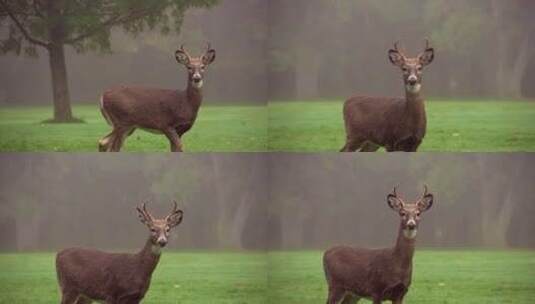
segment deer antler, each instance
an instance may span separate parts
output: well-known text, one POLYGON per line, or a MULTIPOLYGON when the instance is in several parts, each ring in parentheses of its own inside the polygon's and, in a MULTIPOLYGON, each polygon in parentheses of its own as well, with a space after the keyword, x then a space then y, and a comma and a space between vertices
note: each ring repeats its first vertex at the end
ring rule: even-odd
POLYGON ((145 201, 142 205, 141 209, 138 207, 136 208, 140 214, 141 215, 143 216, 146 221, 148 221, 152 222, 153 220, 153 218, 151 214, 147 211, 146 207, 146 203, 145 201))
POLYGON ((400 46, 400 40, 397 40, 394 44, 394 49, 403 56, 405 56, 404 54, 404 50, 402 46, 400 46))
POLYGON ((424 193, 422 197, 425 197, 428 193, 428 189, 426 184, 424 184, 424 193))
POLYGON ((184 47, 184 44, 182 44, 179 49, 179 50, 185 54, 188 58, 192 58, 191 57, 184 47))
POLYGON ((393 194, 396 198, 398 196, 396 190, 397 190, 397 186, 394 186, 393 191, 392 195, 393 194))
POLYGON ((427 38, 424 39, 425 43, 425 48, 426 50, 430 48, 430 46, 429 39, 427 38))
POLYGON ((210 42, 207 42, 206 51, 206 52, 210 50, 211 50, 211 46, 210 42))

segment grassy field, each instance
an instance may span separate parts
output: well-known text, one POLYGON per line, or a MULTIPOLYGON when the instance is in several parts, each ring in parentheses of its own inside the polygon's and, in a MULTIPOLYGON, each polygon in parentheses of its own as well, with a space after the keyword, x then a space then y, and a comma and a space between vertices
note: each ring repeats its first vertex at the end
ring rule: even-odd
MULTIPOLYGON (((265 255, 260 253, 182 253, 164 252, 157 268, 153 274, 150 288, 143 303, 181 304, 194 303, 219 303, 223 304, 265 303, 266 293, 265 255)), ((0 254, 0 304, 60 303, 54 262, 55 255, 51 253, 37 253, 33 254, 0 254)))
MULTIPOLYGON (((418 304, 438 303, 442 304, 455 303, 477 304, 486 303, 516 303, 532 303, 535 296, 535 251, 449 251, 417 250, 415 257, 412 284, 405 299, 405 303, 418 304)), ((283 303, 287 304, 308 303, 326 303, 326 285, 321 264, 322 252, 279 252, 270 254, 271 269, 270 284, 269 288, 271 297, 269 303, 283 303)), ((358 303, 371 303, 372 302, 363 300, 358 303)))
MULTIPOLYGON (((76 105, 73 109, 75 115, 87 122, 82 124, 45 124, 41 122, 51 117, 51 107, 0 107, 0 151, 79 151, 90 152, 97 151, 97 141, 111 130, 102 117, 97 105, 76 105)), ((267 138, 267 112, 264 106, 203 106, 200 110, 197 122, 191 130, 183 136, 183 142, 184 150, 188 152, 213 151, 223 152, 236 151, 265 151, 267 138)), ((124 147, 123 151, 169 151, 169 141, 162 135, 155 135, 138 129, 132 136, 128 138, 124 147)))
MULTIPOLYGON (((426 108, 428 119, 427 133, 418 151, 478 151, 482 152, 501 151, 535 151, 535 102, 457 101, 434 100, 427 103, 426 108)), ((342 115, 343 101, 316 102, 275 102, 269 103, 269 122, 268 147, 270 151, 337 151, 344 145, 345 137, 342 115)))
MULTIPOLYGON (((321 264, 321 251, 302 251, 296 252, 272 252, 267 255, 260 253, 209 253, 205 252, 187 253, 165 252, 158 267, 153 275, 152 284, 143 303, 271 303, 275 304, 306 303, 326 303, 326 285, 321 264)), ((429 250, 417 250, 414 263, 413 283, 406 298, 406 303, 512 303, 519 304, 532 302, 535 297, 535 251, 429 250)), ((0 254, 0 303, 59 303, 59 296, 54 265, 54 253, 29 253, 25 254, 0 254)))

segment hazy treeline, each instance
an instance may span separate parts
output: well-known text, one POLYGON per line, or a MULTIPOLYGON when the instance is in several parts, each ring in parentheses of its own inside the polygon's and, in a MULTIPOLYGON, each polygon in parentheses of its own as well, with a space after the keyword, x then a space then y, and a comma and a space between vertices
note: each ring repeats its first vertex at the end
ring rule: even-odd
MULTIPOLYGON (((126 35, 120 30, 114 30, 111 39, 111 54, 97 54, 93 52, 78 54, 70 47, 66 47, 66 62, 71 98, 74 103, 85 102, 96 103, 103 89, 114 85, 125 84, 139 84, 167 88, 183 89, 186 85, 187 70, 176 62, 174 52, 183 43, 192 56, 201 56, 208 41, 217 52, 216 61, 207 69, 204 91, 206 103, 226 102, 264 104, 267 97, 267 66, 265 52, 265 44, 267 32, 267 9, 268 1, 256 0, 220 0, 219 4, 210 9, 190 9, 186 13, 180 34, 161 35, 159 31, 145 32, 134 38, 126 35)), ((17 57, 11 54, 0 57, 0 103, 17 104, 25 103, 49 105, 52 98, 49 65, 46 53, 41 50, 39 58, 17 57)), ((0 23, 0 36, 6 32, 0 23)))
POLYGON ((323 248, 341 243, 347 243, 360 246, 387 246, 393 244, 399 224, 399 216, 387 206, 386 196, 398 184, 398 194, 410 203, 421 197, 424 183, 429 186, 429 192, 434 194, 434 204, 428 212, 424 213, 418 234, 419 246, 454 247, 458 246, 479 247, 535 247, 535 221, 535 210, 533 181, 535 177, 534 156, 527 154, 435 154, 389 154, 389 156, 370 154, 356 158, 351 156, 333 157, 325 154, 309 155, 281 154, 272 156, 270 163, 270 240, 273 248, 323 248))
POLYGON ((101 157, 94 155, 35 154, 29 155, 1 154, 0 162, 0 248, 4 250, 53 250, 64 247, 83 246, 114 249, 141 248, 148 235, 148 229, 139 221, 135 207, 147 200, 153 201, 147 207, 155 216, 164 217, 172 208, 171 200, 176 199, 184 211, 184 221, 173 231, 169 245, 171 248, 226 249, 263 249, 265 245, 265 232, 267 197, 267 170, 261 154, 230 154, 129 156, 101 157))
POLYGON ((424 37, 429 37, 436 51, 435 61, 424 72, 424 90, 426 95, 451 97, 468 96, 498 97, 507 98, 535 97, 535 21, 533 17, 535 2, 528 0, 476 0, 472 1, 452 0, 414 0, 402 1, 378 0, 344 1, 306 0, 271 0, 270 17, 270 93, 274 99, 343 98, 357 92, 373 94, 399 95, 403 93, 401 72, 388 61, 387 52, 396 40, 400 40, 408 56, 415 56, 424 49, 424 37))
MULTIPOLYGON (((477 0, 473 1, 449 0, 413 0, 401 1, 379 0, 348 1, 298 0, 286 1, 280 0, 221 0, 219 4, 207 9, 192 9, 187 11, 180 34, 163 36, 157 32, 145 32, 134 38, 124 35, 119 29, 113 32, 111 43, 112 54, 77 54, 67 47, 67 69, 73 102, 95 102, 104 88, 118 84, 140 84, 170 88, 181 88, 185 87, 186 71, 175 62, 174 51, 183 42, 193 54, 198 54, 209 40, 217 51, 217 59, 207 72, 205 90, 206 102, 243 102, 261 104, 269 97, 276 99, 344 98, 356 92, 372 94, 401 95, 402 91, 400 71, 391 65, 387 58, 387 50, 400 38, 408 55, 414 56, 424 48, 423 37, 429 37, 436 50, 435 62, 424 71, 424 89, 427 96, 510 98, 535 98, 535 19, 531 17, 535 9, 535 2, 528 0, 477 0)), ((31 103, 49 105, 51 100, 50 73, 46 56, 42 53, 38 59, 9 55, 0 57, 0 102, 12 104, 31 103)), ((0 34, 5 34, 5 27, 0 34)))
POLYGON ((409 202, 420 197, 425 182, 435 197, 434 206, 423 216, 418 241, 421 246, 453 247, 458 246, 480 247, 535 247, 535 211, 533 181, 535 177, 534 157, 527 154, 393 154, 388 157, 370 154, 362 157, 274 153, 270 154, 229 154, 128 156, 106 157, 91 155, 34 154, 30 155, 2 154, 0 158, 0 250, 52 250, 69 246, 86 246, 111 249, 138 248, 143 244, 148 232, 138 219, 134 208, 146 200, 152 201, 148 208, 157 216, 164 216, 170 209, 172 200, 177 199, 185 212, 184 221, 173 234, 170 248, 205 249, 293 249, 324 248, 340 242, 364 246, 385 246, 391 244, 396 236, 399 220, 395 212, 387 208, 386 197, 394 185, 399 185, 398 193, 409 202))

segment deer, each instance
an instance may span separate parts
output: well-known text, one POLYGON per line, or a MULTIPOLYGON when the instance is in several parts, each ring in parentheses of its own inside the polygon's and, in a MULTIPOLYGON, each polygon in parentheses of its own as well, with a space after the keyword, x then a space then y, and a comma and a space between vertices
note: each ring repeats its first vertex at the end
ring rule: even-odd
POLYGON ((134 254, 128 253, 110 253, 97 250, 81 248, 71 248, 60 251, 56 256, 56 270, 61 293, 61 304, 86 304, 96 302, 111 304, 131 304, 140 303, 149 288, 152 274, 157 266, 160 259, 162 248, 166 246, 171 229, 182 223, 183 211, 178 208, 175 200, 171 213, 162 219, 155 218, 147 211, 145 203, 136 208, 141 222, 149 228, 150 233, 144 247, 138 252, 134 254))
POLYGON ((434 49, 429 44, 429 40, 425 39, 425 50, 416 57, 407 57, 399 47, 399 41, 394 43, 394 49, 388 50, 388 57, 391 63, 401 69, 405 91, 405 98, 364 96, 360 95, 353 96, 346 100, 343 107, 343 114, 346 136, 346 143, 340 152, 354 152, 358 150, 362 152, 374 152, 383 147, 389 152, 395 151, 416 152, 426 133, 426 116, 424 99, 421 93, 423 68, 431 63, 434 58, 434 49))
POLYGON ((98 141, 99 151, 119 152, 125 140, 129 136, 138 128, 145 130, 152 133, 165 135, 169 141, 172 152, 182 152, 182 135, 191 129, 196 120, 203 98, 202 92, 204 71, 215 59, 216 51, 208 44, 204 54, 199 57, 190 57, 183 44, 175 53, 176 61, 187 68, 188 76, 187 86, 185 90, 176 90, 155 88, 140 86, 119 86, 110 88, 103 93, 100 100, 101 113, 109 125, 113 128, 111 132, 98 141))
POLYGON ((421 214, 431 208, 433 201, 433 195, 427 192, 428 187, 424 186, 424 193, 420 199, 412 203, 406 203, 396 194, 396 187, 387 197, 388 206, 399 214, 400 222, 397 239, 394 247, 381 249, 356 248, 347 246, 336 246, 325 251, 323 258, 323 266, 328 287, 328 295, 327 304, 355 304, 362 298, 372 300, 374 304, 379 304, 383 301, 391 300, 393 304, 401 304, 405 295, 410 287, 412 274, 412 261, 415 248, 415 239, 418 229, 421 214))

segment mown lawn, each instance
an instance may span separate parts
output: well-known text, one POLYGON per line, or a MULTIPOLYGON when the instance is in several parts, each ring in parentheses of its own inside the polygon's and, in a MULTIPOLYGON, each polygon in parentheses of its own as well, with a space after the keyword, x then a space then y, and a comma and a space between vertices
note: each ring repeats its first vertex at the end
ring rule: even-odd
MULTIPOLYGON (((266 293, 265 254, 259 253, 209 253, 205 252, 195 253, 164 252, 158 266, 153 274, 151 286, 143 302, 147 304, 154 303, 170 304, 217 303, 226 304, 265 303, 266 293)), ((27 254, 0 254, 0 304, 13 304, 60 303, 60 299, 55 270, 55 253, 31 253, 27 254)))
MULTIPOLYGON (((165 252, 153 276, 151 286, 143 303, 252 303, 288 304, 295 303, 325 303, 327 291, 321 261, 322 255, 321 251, 301 251, 287 252, 276 251, 268 253, 191 252, 165 252)), ((413 282, 404 303, 439 303, 443 304, 464 303, 513 303, 517 304, 532 303, 535 296, 535 251, 508 250, 422 250, 417 250, 414 260, 413 282)), ((22 253, 18 254, 0 254, 0 303, 59 303, 59 293, 57 285, 53 253, 22 253)), ((363 299, 362 303, 371 303, 363 299)))
MULTIPOLYGON (((0 107, 0 151, 75 151, 92 152, 97 151, 97 143, 99 139, 108 133, 111 129, 102 117, 97 105, 75 105, 73 109, 75 116, 83 119, 86 123, 78 124, 53 124, 41 122, 52 117, 51 107, 26 106, 16 107, 0 107)), ((183 146, 185 152, 204 152, 265 151, 267 140, 267 112, 264 106, 207 106, 201 107, 197 121, 191 130, 183 136, 183 146)), ((134 134, 127 139, 123 151, 169 151, 169 143, 165 136, 153 134, 138 129, 134 134)))
MULTIPOLYGON (((433 250, 417 250, 414 260, 413 281, 404 303, 421 304, 437 303, 443 304, 466 303, 464 304, 499 303, 532 303, 535 298, 535 251, 529 251, 434 250, 433 250)), ((304 252, 276 252, 269 254, 271 275, 269 283, 270 297, 269 303, 285 303, 289 304, 308 303, 325 303, 327 292, 322 266, 322 253, 314 250, 304 252)), ((369 301, 363 300, 358 303, 372 303, 369 301)))
MULTIPOLYGON (((428 119, 427 133, 418 151, 474 151, 481 152, 504 151, 535 151, 535 102, 491 101, 454 100, 433 100, 426 103, 426 110, 428 119)), ((269 110, 269 120, 268 149, 272 151, 337 151, 345 144, 345 134, 342 115, 343 101, 296 101, 292 102, 270 102, 268 106, 269 110)))

